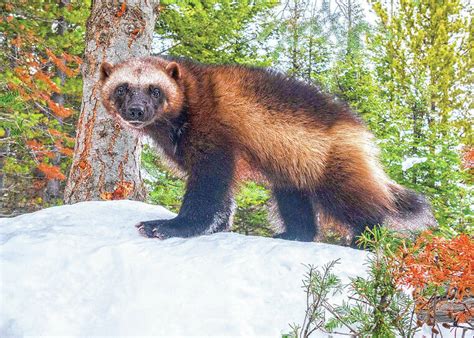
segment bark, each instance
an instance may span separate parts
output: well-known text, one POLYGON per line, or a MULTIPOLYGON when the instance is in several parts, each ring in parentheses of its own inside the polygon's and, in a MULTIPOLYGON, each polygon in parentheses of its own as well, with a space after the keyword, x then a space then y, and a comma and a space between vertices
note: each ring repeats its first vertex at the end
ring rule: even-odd
MULTIPOLYGON (((428 312, 425 308, 417 313, 417 318, 423 322, 428 322, 432 316, 437 323, 453 323, 455 318, 454 319, 454 314, 468 310, 473 311, 474 307, 474 297, 469 297, 467 298, 463 298, 462 301, 457 301, 453 300, 449 301, 446 299, 435 299, 430 302, 430 307, 428 312)), ((469 322, 472 323, 465 326, 474 325, 474 320, 470 319, 469 322)))
POLYGON ((98 200, 107 196, 144 200, 145 192, 139 168, 141 144, 137 136, 125 130, 107 114, 100 101, 98 82, 100 65, 105 61, 114 64, 134 56, 146 56, 150 54, 152 45, 152 38, 158 4, 158 0, 127 0, 125 5, 116 0, 93 1, 90 16, 87 23, 86 46, 82 72, 83 78, 83 96, 76 138, 75 152, 64 196, 66 204, 89 200, 98 200), (123 193, 116 195, 117 190, 123 193))

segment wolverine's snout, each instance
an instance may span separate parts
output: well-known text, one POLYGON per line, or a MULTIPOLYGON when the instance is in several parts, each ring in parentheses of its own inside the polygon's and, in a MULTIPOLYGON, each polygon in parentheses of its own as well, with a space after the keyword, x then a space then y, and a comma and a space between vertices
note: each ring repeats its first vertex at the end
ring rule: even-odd
POLYGON ((122 117, 127 121, 144 121, 145 113, 145 107, 143 106, 133 106, 126 110, 122 113, 122 117))
POLYGON ((153 119, 154 113, 159 106, 154 101, 153 97, 149 93, 147 89, 134 88, 130 86, 126 86, 126 89, 121 92, 120 91, 116 93, 116 98, 115 103, 121 118, 136 127, 141 126, 149 122, 153 119))

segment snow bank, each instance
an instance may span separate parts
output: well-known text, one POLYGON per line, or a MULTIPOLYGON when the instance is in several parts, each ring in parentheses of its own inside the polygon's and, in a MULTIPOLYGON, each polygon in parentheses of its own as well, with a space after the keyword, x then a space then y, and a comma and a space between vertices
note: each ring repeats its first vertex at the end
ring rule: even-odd
POLYGON ((105 335, 202 335, 276 336, 289 331, 288 323, 302 322, 305 308, 305 296, 301 286, 301 279, 306 270, 302 263, 320 265, 337 258, 342 258, 335 271, 345 282, 349 276, 362 275, 366 252, 324 244, 294 242, 224 233, 190 239, 171 239, 163 241, 139 237, 134 226, 138 221, 157 218, 168 218, 174 215, 162 207, 129 201, 89 202, 46 209, 38 212, 0 221, 0 336, 47 335, 74 335, 78 336, 105 335))
POLYGON ((108 202, 87 202, 69 206, 54 207, 14 218, 0 220, 0 265, 1 269, 0 336, 13 335, 263 335, 277 336, 288 331, 288 323, 301 322, 305 308, 301 280, 305 269, 302 263, 324 264, 333 259, 342 258, 335 271, 344 279, 362 272, 366 252, 323 244, 294 242, 226 233, 190 239, 172 239, 161 241, 139 237, 133 225, 142 220, 173 217, 172 213, 161 207, 130 201, 108 202))

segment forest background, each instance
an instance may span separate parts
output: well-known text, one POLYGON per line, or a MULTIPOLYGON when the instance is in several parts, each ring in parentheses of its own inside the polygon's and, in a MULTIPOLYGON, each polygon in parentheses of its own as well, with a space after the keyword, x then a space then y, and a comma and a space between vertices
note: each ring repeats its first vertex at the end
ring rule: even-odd
MULTIPOLYGON (((360 114, 376 137, 384 167, 393 180, 427 195, 431 202, 442 232, 449 236, 473 231, 472 224, 474 150, 472 137, 474 29, 472 23, 473 9, 469 1, 350 0, 230 1, 188 1, 160 1, 154 33, 152 53, 186 57, 205 63, 233 63, 272 68, 313 84, 347 102, 360 114)), ((91 1, 17 1, 1 4, 0 23, 0 217, 8 217, 63 203, 64 190, 74 151, 74 142, 82 95, 81 67, 85 45, 86 24, 91 8, 91 1)), ((148 202, 162 205, 174 211, 179 209, 184 187, 184 181, 166 170, 150 146, 145 144, 142 154, 142 163, 148 202)), ((273 231, 267 220, 271 196, 265 188, 252 181, 242 186, 237 198, 238 207, 233 230, 245 234, 271 235, 273 231)), ((337 227, 327 225, 324 235, 326 241, 339 242, 342 236, 337 227)), ((117 2, 117 16, 125 9, 117 2)), ((103 193, 104 200, 112 198, 110 193, 103 193)))

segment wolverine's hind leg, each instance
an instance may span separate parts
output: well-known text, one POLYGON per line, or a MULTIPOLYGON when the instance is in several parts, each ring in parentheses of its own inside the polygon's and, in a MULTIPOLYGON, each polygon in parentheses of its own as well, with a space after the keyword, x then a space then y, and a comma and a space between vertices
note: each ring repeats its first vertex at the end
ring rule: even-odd
POLYGON ((284 228, 284 232, 276 236, 278 238, 303 241, 313 241, 316 234, 316 219, 314 213, 313 206, 310 197, 305 193, 294 189, 274 188, 273 192, 275 200, 276 200, 278 213, 282 221, 284 228))

